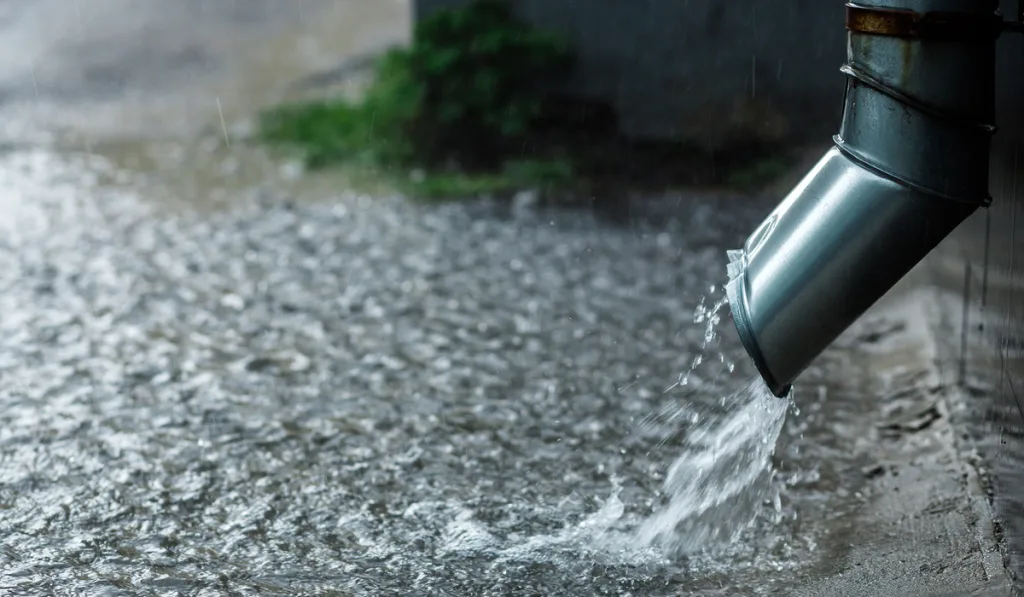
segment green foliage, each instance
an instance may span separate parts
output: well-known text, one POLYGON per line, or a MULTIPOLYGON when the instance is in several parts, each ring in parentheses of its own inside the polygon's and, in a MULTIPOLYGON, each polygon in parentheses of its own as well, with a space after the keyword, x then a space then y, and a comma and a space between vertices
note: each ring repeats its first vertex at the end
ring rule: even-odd
POLYGON ((534 121, 542 115, 544 106, 544 86, 555 78, 567 74, 573 65, 573 55, 567 43, 557 36, 531 27, 514 16, 507 2, 496 0, 481 0, 463 9, 438 12, 418 24, 411 53, 412 65, 417 77, 425 86, 424 117, 441 130, 463 139, 504 139, 520 137, 528 133, 534 121))
POLYGON ((418 179, 412 179, 405 185, 407 190, 415 196, 427 199, 440 199, 456 197, 464 197, 495 193, 506 193, 526 188, 549 192, 564 190, 574 182, 576 174, 571 164, 565 161, 553 160, 524 160, 506 162, 501 170, 497 172, 467 174, 462 172, 428 172, 418 179))
POLYGON ((415 146, 407 131, 417 119, 421 109, 423 93, 422 86, 413 77, 409 65, 409 55, 403 50, 392 50, 379 61, 376 80, 360 103, 354 103, 343 100, 328 100, 281 106, 264 113, 261 122, 261 137, 267 143, 297 148, 310 168, 319 168, 343 161, 378 165, 403 164, 415 158, 415 146))
POLYGON ((297 149, 311 169, 342 162, 361 163, 382 169, 424 167, 429 173, 415 188, 432 195, 447 191, 462 195, 505 187, 513 182, 562 180, 572 170, 560 161, 506 162, 528 137, 545 111, 545 88, 553 80, 570 73, 574 58, 568 44, 554 35, 536 29, 516 18, 506 2, 499 0, 479 0, 463 8, 438 11, 417 24, 410 48, 391 50, 378 62, 373 82, 360 102, 333 100, 282 106, 264 113, 261 123, 261 138, 268 143, 297 149), (463 168, 454 173, 449 166, 453 161, 463 168))

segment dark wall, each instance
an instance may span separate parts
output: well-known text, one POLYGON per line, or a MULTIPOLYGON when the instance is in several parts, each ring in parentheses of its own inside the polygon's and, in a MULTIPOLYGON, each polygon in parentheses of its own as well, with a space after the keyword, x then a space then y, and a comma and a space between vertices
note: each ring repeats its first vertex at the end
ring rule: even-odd
MULTIPOLYGON (((997 123, 1000 129, 994 137, 990 186, 994 202, 962 226, 939 250, 935 260, 939 283, 951 296, 960 296, 958 311, 939 339, 947 344, 946 370, 963 381, 965 400, 961 419, 969 447, 978 452, 980 465, 987 482, 1002 538, 1008 570, 1016 576, 1018 590, 1024 590, 1024 229, 1024 37, 1005 33, 999 41, 997 93, 997 123)), ((1016 1, 1002 1, 1003 15, 1015 15, 1016 1)))
MULTIPOLYGON (((618 109, 623 130, 637 137, 683 138, 714 146, 755 138, 827 141, 839 125, 844 79, 838 70, 845 58, 844 3, 840 0, 747 0, 726 2, 717 0, 513 0, 517 10, 527 21, 560 32, 572 40, 582 60, 578 77, 567 86, 574 92, 608 101, 618 109)), ((469 0, 415 0, 417 19, 437 8, 463 5, 469 0)))
MULTIPOLYGON (((1000 41, 998 124, 1001 128, 994 145, 992 185, 993 203, 981 226, 981 217, 971 240, 975 248, 970 258, 977 264, 977 247, 982 247, 980 280, 974 282, 979 291, 974 303, 986 328, 979 331, 984 341, 995 356, 995 361, 988 371, 994 402, 985 417, 993 446, 991 467, 995 474, 995 505, 1003 526, 1011 572, 1015 573, 1018 587, 1024 591, 1024 408, 1024 247, 1024 161, 1021 151, 1024 147, 1024 37, 1007 33, 1000 41)), ((1013 15, 1017 3, 1004 1, 1003 14, 1013 15)))

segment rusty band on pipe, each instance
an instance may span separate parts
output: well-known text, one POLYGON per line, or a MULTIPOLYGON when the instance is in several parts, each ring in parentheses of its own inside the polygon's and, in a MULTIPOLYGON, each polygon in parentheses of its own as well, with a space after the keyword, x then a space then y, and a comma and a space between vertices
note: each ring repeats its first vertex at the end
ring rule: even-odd
POLYGON ((859 33, 914 39, 934 39, 952 41, 987 41, 998 37, 1003 27, 1001 18, 995 13, 984 15, 973 13, 951 12, 938 12, 920 13, 908 10, 864 6, 851 3, 846 3, 846 26, 848 30, 859 33))

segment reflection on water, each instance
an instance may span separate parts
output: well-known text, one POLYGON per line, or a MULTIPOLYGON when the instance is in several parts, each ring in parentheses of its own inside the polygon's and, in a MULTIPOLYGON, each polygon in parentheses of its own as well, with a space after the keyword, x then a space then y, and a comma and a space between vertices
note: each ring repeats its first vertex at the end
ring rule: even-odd
MULTIPOLYGON (((132 194, 132 182, 94 157, 62 157, 31 151, 0 154, 4 225, 0 248, 0 592, 55 595, 218 594, 618 594, 675 595, 682 591, 767 590, 816 562, 815 542, 824 530, 806 526, 797 533, 796 503, 813 515, 821 493, 834 489, 799 471, 824 465, 800 455, 801 438, 782 434, 790 470, 772 485, 782 491, 781 511, 760 516, 726 552, 679 558, 636 541, 638 528, 649 536, 683 495, 708 513, 690 469, 708 456, 703 451, 664 473, 672 459, 699 444, 754 447, 747 457, 709 461, 702 474, 722 478, 734 467, 762 466, 767 448, 752 439, 779 433, 784 405, 743 389, 750 372, 738 361, 735 376, 695 369, 684 386, 670 387, 708 343, 703 325, 679 324, 723 271, 722 247, 758 216, 685 198, 637 209, 629 227, 602 223, 597 217, 536 211, 514 213, 485 203, 428 207, 346 194, 317 205, 268 197, 223 213, 160 215, 132 194), (708 421, 680 441, 642 423, 647 415, 681 403, 708 421)), ((722 336, 714 346, 723 355, 742 355, 736 340, 722 336)), ((677 536, 692 545, 700 535, 684 523, 677 536)))

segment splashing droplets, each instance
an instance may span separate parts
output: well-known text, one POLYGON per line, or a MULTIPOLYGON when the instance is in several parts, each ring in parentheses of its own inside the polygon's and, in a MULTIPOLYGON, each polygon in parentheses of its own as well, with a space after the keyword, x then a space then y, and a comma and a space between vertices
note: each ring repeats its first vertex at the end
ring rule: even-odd
MULTIPOLYGON (((775 485, 772 455, 790 405, 789 401, 776 399, 758 377, 731 393, 718 383, 710 391, 721 392, 717 414, 701 417, 699 402, 689 400, 663 411, 664 421, 671 428, 664 431, 664 438, 683 437, 685 441, 683 451, 668 469, 664 486, 665 501, 660 509, 642 523, 636 533, 636 545, 643 547, 655 545, 668 553, 692 553, 708 549, 718 544, 736 542, 767 505, 779 512, 781 506, 775 485)), ((689 369, 675 386, 686 386, 692 374, 707 362, 718 361, 720 373, 733 374, 736 364, 719 350, 713 359, 706 359, 709 349, 717 343, 722 308, 729 303, 725 297, 709 303, 709 297, 703 297, 694 311, 693 323, 704 327, 703 342, 689 369)), ((713 285, 710 289, 712 296, 718 289, 713 285)))

